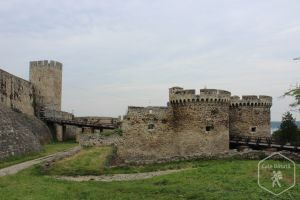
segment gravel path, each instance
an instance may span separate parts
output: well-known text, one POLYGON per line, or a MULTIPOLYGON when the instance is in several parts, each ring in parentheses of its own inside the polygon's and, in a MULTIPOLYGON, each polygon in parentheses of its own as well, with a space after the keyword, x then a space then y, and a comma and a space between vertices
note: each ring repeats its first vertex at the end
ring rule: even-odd
POLYGON ((36 159, 28 161, 11 166, 6 168, 0 169, 0 177, 15 174, 22 170, 30 167, 37 164, 44 162, 49 162, 49 161, 61 159, 65 157, 71 156, 80 151, 81 147, 79 146, 73 148, 72 149, 50 155, 36 159))
MULTIPOLYGON (((62 180, 75 181, 79 182, 88 181, 100 181, 104 182, 121 181, 125 181, 138 180, 147 179, 158 176, 165 175, 173 173, 178 172, 185 170, 189 170, 187 169, 179 169, 177 170, 170 170, 151 172, 142 173, 126 174, 115 174, 111 175, 91 176, 55 176, 56 179, 62 180)), ((193 168, 188 168, 191 169, 193 168)))

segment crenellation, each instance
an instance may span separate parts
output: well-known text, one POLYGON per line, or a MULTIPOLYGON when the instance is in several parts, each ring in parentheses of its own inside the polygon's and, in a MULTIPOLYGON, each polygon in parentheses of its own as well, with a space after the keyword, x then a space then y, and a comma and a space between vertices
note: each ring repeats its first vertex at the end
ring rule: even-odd
POLYGON ((169 101, 167 107, 129 107, 127 115, 124 118, 122 125, 123 134, 122 143, 117 145, 119 162, 154 162, 161 159, 167 160, 176 157, 213 155, 229 151, 229 135, 262 136, 270 136, 270 107, 271 97, 265 96, 246 95, 241 98, 238 96, 231 96, 230 92, 225 90, 211 89, 201 89, 199 94, 195 94, 195 90, 186 90, 180 87, 174 87, 169 89, 169 101))
MULTIPOLYGON (((272 97, 263 95, 258 96, 254 95, 231 96, 231 92, 225 90, 213 89, 200 89, 198 95, 195 89, 185 89, 181 87, 175 87, 169 88, 169 101, 166 106, 149 106, 143 107, 133 106, 129 106, 127 112, 122 121, 115 118, 85 117, 76 117, 71 113, 61 111, 62 67, 62 63, 51 60, 30 61, 30 81, 25 81, 8 75, 0 70, 0 96, 1 103, 9 107, 25 112, 36 111, 36 116, 47 118, 55 118, 61 120, 73 120, 79 122, 98 124, 104 123, 121 125, 122 133, 119 141, 113 143, 117 148, 117 156, 118 162, 131 162, 156 161, 162 159, 167 160, 172 158, 191 157, 197 156, 222 154, 228 152, 229 148, 229 135, 252 136, 263 137, 270 136, 270 108, 272 105, 272 97)), ((70 138, 74 137, 74 130, 77 131, 78 127, 72 126, 68 127, 56 124, 52 124, 51 130, 58 130, 58 139, 63 140, 65 137, 70 138), (64 128, 68 133, 64 137, 64 128)))
POLYGON ((170 90, 169 100, 171 104, 176 104, 197 103, 225 103, 229 103, 231 93, 227 91, 223 90, 211 89, 202 89, 200 90, 200 94, 195 94, 195 90, 184 90, 183 88, 175 87, 175 89, 170 87, 169 92, 170 90))
POLYGON ((243 100, 247 101, 258 100, 258 97, 255 95, 243 95, 242 97, 242 101, 243 100))

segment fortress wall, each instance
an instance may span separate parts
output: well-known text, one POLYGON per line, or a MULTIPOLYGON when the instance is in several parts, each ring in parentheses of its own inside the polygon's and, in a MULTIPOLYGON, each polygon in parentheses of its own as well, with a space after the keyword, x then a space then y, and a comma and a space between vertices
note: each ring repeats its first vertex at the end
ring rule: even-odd
POLYGON ((34 110, 33 103, 34 105, 33 92, 33 87, 31 83, 18 77, 11 74, 5 71, 0 69, 0 103, 8 107, 13 109, 30 115, 34 115, 34 110))
POLYGON ((129 107, 127 115, 125 116, 122 124, 123 136, 123 143, 118 144, 118 148, 117 152, 118 162, 142 162, 158 160, 162 158, 166 158, 178 155, 177 149, 178 149, 176 142, 176 135, 173 131, 172 124, 172 113, 168 107, 129 107))
POLYGON ((179 104, 175 103, 171 105, 173 109, 174 121, 174 130, 177 134, 177 143, 180 150, 179 155, 182 156, 207 155, 213 155, 226 152, 229 150, 229 102, 186 102, 188 103, 179 104))
POLYGON ((38 152, 42 149, 41 144, 48 143, 51 139, 51 135, 49 130, 45 124, 36 117, 21 113, 18 113, 0 104, 0 156, 0 160, 6 159, 11 156, 17 156, 29 153, 38 152))
POLYGON ((227 91, 223 90, 211 89, 201 89, 199 94, 195 94, 195 90, 184 90, 183 88, 175 87, 174 87, 169 89, 169 102, 172 103, 176 103, 195 102, 229 102, 231 93, 227 91))
POLYGON ((47 109, 43 110, 44 115, 43 113, 43 116, 47 118, 56 118, 66 120, 72 120, 74 117, 75 116, 71 113, 63 111, 52 110, 48 110, 47 109))
POLYGON ((259 137, 271 137, 270 114, 270 109, 272 105, 272 97, 268 96, 261 96, 257 97, 257 96, 252 95, 250 96, 243 96, 241 100, 238 96, 232 97, 229 114, 230 116, 230 135, 250 136, 259 137))

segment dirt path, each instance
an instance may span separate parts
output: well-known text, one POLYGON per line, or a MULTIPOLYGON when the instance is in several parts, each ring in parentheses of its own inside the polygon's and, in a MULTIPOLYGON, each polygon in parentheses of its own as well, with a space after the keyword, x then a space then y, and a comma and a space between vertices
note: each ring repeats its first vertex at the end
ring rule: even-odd
POLYGON ((142 173, 126 174, 115 174, 111 175, 91 176, 66 176, 55 176, 56 179, 62 180, 75 181, 79 182, 88 181, 99 181, 106 182, 119 181, 123 181, 140 180, 147 179, 158 176, 165 175, 169 174, 186 170, 192 169, 193 168, 189 168, 187 169, 170 170, 151 172, 142 173))
POLYGON ((80 151, 81 147, 79 146, 73 148, 72 149, 61 152, 60 152, 43 157, 28 161, 11 166, 6 168, 0 169, 0 177, 15 174, 20 171, 24 169, 28 168, 32 166, 46 161, 50 161, 60 159, 65 157, 70 156, 80 151))

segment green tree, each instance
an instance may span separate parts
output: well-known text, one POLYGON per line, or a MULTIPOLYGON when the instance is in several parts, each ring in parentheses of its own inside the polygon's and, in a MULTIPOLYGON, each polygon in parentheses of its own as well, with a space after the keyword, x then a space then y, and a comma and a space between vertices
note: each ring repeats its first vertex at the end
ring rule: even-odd
MULTIPOLYGON (((295 102, 291 103, 290 105, 291 107, 295 107, 300 106, 300 86, 298 83, 296 86, 285 93, 284 96, 290 96, 295 98, 295 102)), ((299 110, 300 112, 300 109, 299 110)))
POLYGON ((296 120, 290 112, 288 112, 283 115, 281 124, 279 130, 275 131, 273 134, 273 136, 278 143, 281 144, 285 144, 288 142, 292 144, 293 145, 299 145, 300 139, 300 133, 296 124, 296 120))

